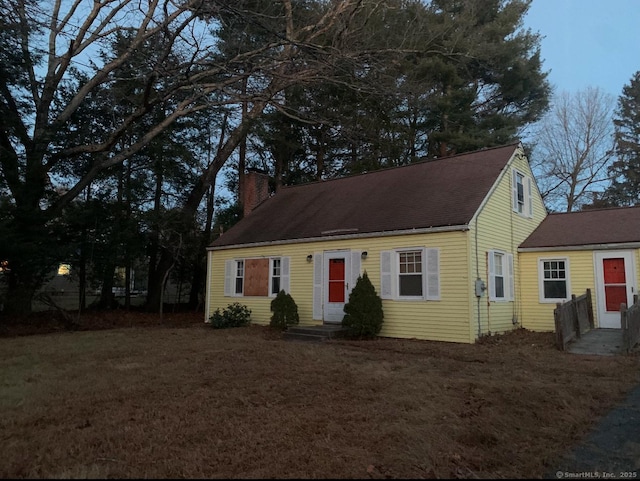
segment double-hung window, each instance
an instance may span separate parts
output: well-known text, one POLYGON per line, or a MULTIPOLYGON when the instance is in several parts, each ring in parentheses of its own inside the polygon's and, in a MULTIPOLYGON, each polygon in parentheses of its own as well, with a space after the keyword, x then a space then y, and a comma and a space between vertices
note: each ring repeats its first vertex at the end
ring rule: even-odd
POLYGON ((271 261, 270 272, 271 270, 270 283, 270 295, 277 295, 280 290, 281 282, 281 258, 272 258, 271 261))
POLYGON ((244 287, 244 260, 236 260, 235 263, 235 284, 234 295, 242 295, 244 287))
POLYGON ((411 251, 403 251, 398 253, 399 268, 398 281, 399 290, 398 291, 400 297, 423 297, 423 250, 413 250, 411 251))
POLYGON ((532 217, 532 178, 515 169, 512 170, 512 186, 513 184, 512 193, 513 211, 525 217, 532 217))
POLYGON ((512 254, 496 250, 492 250, 488 252, 489 278, 489 299, 492 301, 509 301, 514 300, 513 255, 512 254))
POLYGON ((545 303, 547 302, 552 303, 560 302, 568 300, 570 296, 569 277, 568 273, 569 266, 568 259, 564 258, 558 258, 554 259, 539 259, 538 269, 539 279, 540 302, 545 303))
POLYGON ((417 248, 407 248, 381 252, 381 298, 399 300, 440 300, 439 259, 439 249, 433 248, 415 247, 417 248))

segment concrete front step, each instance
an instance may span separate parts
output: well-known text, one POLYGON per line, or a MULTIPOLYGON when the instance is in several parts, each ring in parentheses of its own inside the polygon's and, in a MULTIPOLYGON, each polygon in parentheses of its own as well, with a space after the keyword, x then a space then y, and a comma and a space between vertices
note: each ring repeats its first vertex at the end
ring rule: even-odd
POLYGON ((326 325, 314 326, 290 326, 283 334, 284 339, 291 340, 296 340, 316 342, 321 342, 336 337, 340 337, 345 330, 341 325, 326 325))

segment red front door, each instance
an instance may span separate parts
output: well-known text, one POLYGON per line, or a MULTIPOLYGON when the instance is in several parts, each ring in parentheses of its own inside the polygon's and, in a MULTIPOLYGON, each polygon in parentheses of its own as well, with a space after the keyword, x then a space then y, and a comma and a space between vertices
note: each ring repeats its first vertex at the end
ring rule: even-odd
POLYGON ((606 311, 611 312, 619 312, 621 303, 627 303, 627 290, 625 268, 625 258, 607 258, 603 260, 603 273, 606 311))
POLYGON ((328 294, 330 303, 345 303, 345 258, 334 258, 329 260, 329 279, 328 294))

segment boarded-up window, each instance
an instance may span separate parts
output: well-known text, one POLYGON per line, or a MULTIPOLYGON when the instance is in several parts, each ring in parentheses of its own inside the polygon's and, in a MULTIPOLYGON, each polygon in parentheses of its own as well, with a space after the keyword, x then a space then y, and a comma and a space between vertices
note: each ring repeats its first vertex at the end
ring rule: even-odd
POLYGON ((269 259, 264 258, 262 259, 245 259, 245 277, 244 296, 268 296, 269 276, 269 259))

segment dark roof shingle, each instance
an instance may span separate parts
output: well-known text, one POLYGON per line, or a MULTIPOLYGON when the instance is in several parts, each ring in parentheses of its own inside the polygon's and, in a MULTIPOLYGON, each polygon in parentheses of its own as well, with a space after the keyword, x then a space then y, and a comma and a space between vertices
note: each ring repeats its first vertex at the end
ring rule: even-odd
POLYGON ((640 207, 628 207, 624 208, 616 208, 588 210, 578 212, 549 214, 538 227, 519 247, 524 248, 564 247, 635 242, 640 242, 640 207))
POLYGON ((283 188, 252 211, 237 224, 212 243, 212 247, 313 238, 332 235, 370 233, 461 225, 467 225, 519 145, 511 144, 506 146, 482 150, 440 159, 420 162, 400 167, 381 170, 353 176, 283 188))

